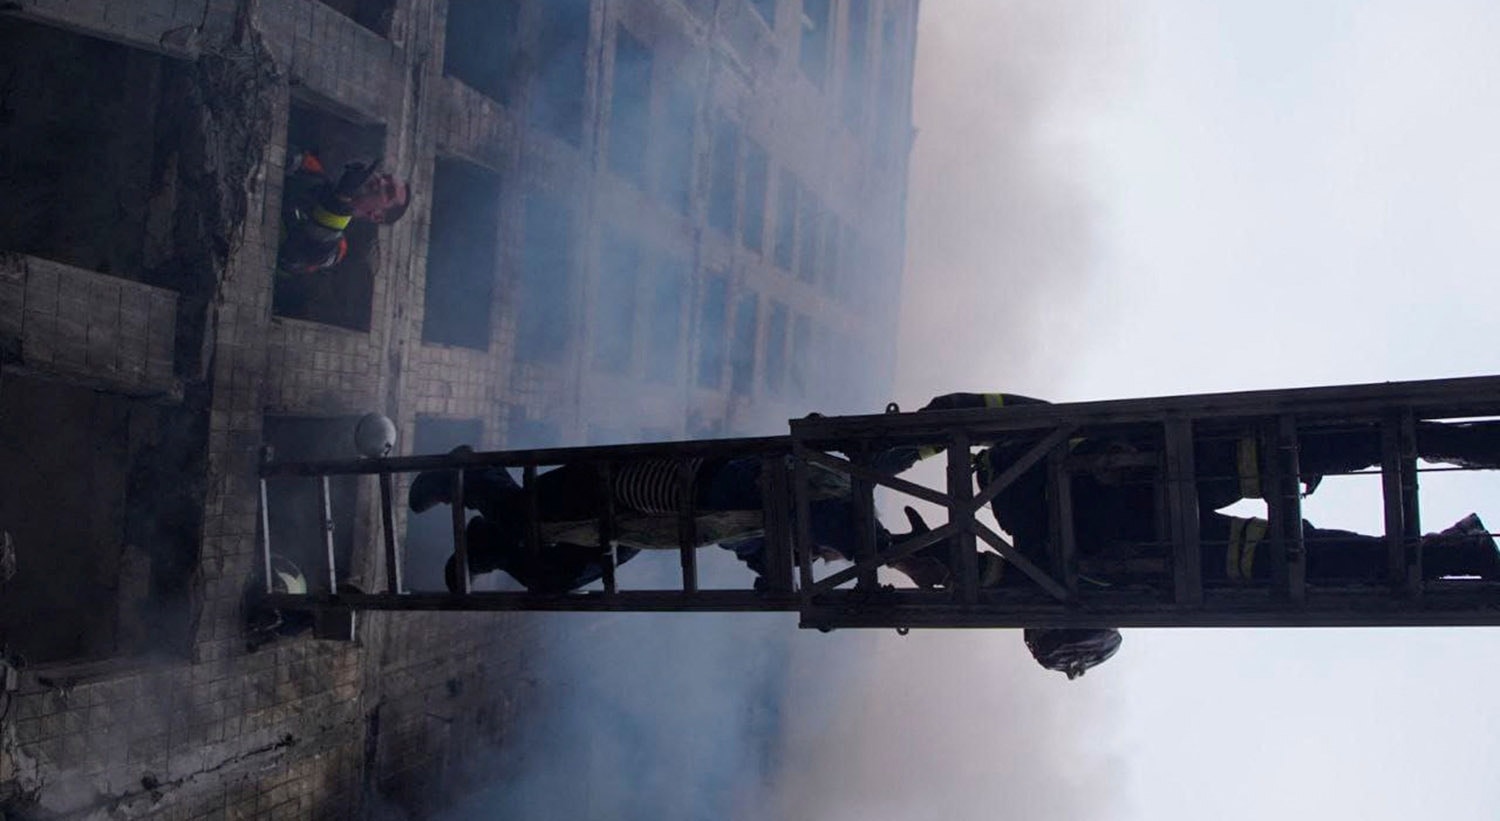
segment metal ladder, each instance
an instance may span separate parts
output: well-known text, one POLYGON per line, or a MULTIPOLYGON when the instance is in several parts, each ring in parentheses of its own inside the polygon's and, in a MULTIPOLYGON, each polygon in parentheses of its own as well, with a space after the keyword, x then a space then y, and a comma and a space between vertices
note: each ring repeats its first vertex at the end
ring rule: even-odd
MULTIPOLYGON (((261 473, 261 557, 269 580, 271 553, 266 481, 281 476, 321 481, 327 552, 323 590, 269 595, 274 606, 320 610, 798 611, 802 627, 1026 627, 1500 625, 1500 584, 1480 579, 1424 579, 1418 487, 1418 465, 1416 429, 1423 422, 1500 416, 1500 377, 1470 378, 1016 407, 793 419, 789 436, 387 458, 332 462, 266 462, 261 473), (393 493, 395 473, 453 470, 452 498, 462 498, 463 469, 490 466, 519 467, 529 511, 537 510, 536 471, 544 465, 594 464, 606 500, 613 470, 637 459, 675 459, 685 507, 677 513, 681 585, 671 590, 622 590, 614 571, 615 511, 608 505, 597 521, 597 539, 607 557, 602 590, 561 594, 471 592, 464 572, 459 593, 419 593, 403 589, 393 493), (1338 428, 1378 438, 1384 515, 1385 560, 1360 581, 1309 581, 1301 511, 1300 437, 1338 428), (1101 464, 1070 455, 1079 440, 1120 438, 1152 444, 1111 457, 1113 466, 1146 471, 1155 483, 1159 582, 1101 587, 1082 582, 1093 568, 1109 566, 1079 543, 1072 491, 1072 476, 1101 464), (1216 436, 1252 437, 1258 446, 1272 573, 1268 584, 1225 585, 1203 578, 1203 549, 1194 450, 1216 436), (699 590, 689 460, 707 457, 760 458, 767 555, 763 589, 721 590, 699 590), (378 476, 387 586, 383 593, 338 592, 333 557, 328 476, 369 473, 378 476), (1046 557, 1027 557, 975 514, 1029 471, 1045 471, 1050 535, 1046 557), (857 548, 848 566, 819 573, 811 530, 812 470, 828 469, 849 477, 857 548), (877 539, 874 488, 879 487, 945 508, 948 521, 923 535, 881 547, 877 539), (954 578, 944 589, 895 588, 879 584, 876 570, 945 541, 954 578), (946 488, 931 488, 874 467, 873 456, 893 447, 936 446, 947 454, 946 488), (1006 437, 1026 442, 1025 452, 976 490, 973 469, 974 449, 1006 437), (988 589, 979 584, 980 540, 1033 582, 988 589)), ((452 537, 459 567, 468 567, 464 508, 454 504, 452 537)), ((526 550, 544 551, 535 514, 525 535, 526 550)))

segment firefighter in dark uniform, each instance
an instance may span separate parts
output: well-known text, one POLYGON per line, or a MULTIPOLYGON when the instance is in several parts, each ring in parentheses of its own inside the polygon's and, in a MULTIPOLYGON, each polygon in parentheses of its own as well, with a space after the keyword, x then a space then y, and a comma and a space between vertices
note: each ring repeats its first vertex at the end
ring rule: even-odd
MULTIPOLYGON (((1204 580, 1224 584, 1264 583, 1270 579, 1270 554, 1262 546, 1269 528, 1264 519, 1228 516, 1215 511, 1242 498, 1259 498, 1259 465, 1252 436, 1195 442, 1195 468, 1198 473, 1204 580)), ((1074 474, 1071 486, 1079 555, 1102 556, 1124 544, 1143 544, 1156 541, 1156 495, 1149 477, 1130 476, 1130 470, 1106 469, 1074 474)), ((1017 551, 1039 566, 1047 565, 1050 522, 1045 462, 1025 472, 992 500, 991 509, 1001 527, 1011 534, 1017 551)), ((1429 578, 1469 576, 1500 580, 1500 552, 1479 518, 1472 513, 1450 528, 1424 537, 1424 574, 1429 578)), ((1345 531, 1319 529, 1304 520, 1302 533, 1307 544, 1308 578, 1326 581, 1368 579, 1373 569, 1381 567, 1386 548, 1384 539, 1345 531)), ((1423 423, 1417 427, 1417 445, 1421 458, 1477 468, 1500 468, 1500 425, 1484 422, 1467 424, 1423 423)), ((1380 463, 1379 437, 1373 430, 1305 433, 1299 440, 1300 466, 1311 490, 1322 475, 1360 470, 1380 463)), ((1067 673, 1070 679, 1114 655, 1120 643, 1117 630, 1027 630, 1027 646, 1043 666, 1067 673)), ((975 456, 975 473, 981 488, 1035 445, 1033 437, 995 442, 975 456)), ((1044 404, 1042 400, 1015 394, 955 393, 937 397, 921 410, 1013 407, 1044 404)), ((1069 443, 1074 456, 1102 455, 1150 444, 1122 440, 1105 442, 1080 438, 1069 443)), ((880 467, 898 473, 929 452, 905 447, 886 453, 880 467)), ((1026 584, 1025 574, 1006 571, 981 583, 987 586, 1026 584)), ((946 551, 934 550, 931 558, 946 563, 946 551)))
POLYGON ((302 151, 294 155, 284 182, 282 202, 283 237, 278 252, 278 269, 290 274, 307 274, 334 267, 344 260, 349 250, 345 231, 353 220, 362 220, 377 224, 392 224, 404 214, 410 202, 409 185, 394 175, 378 171, 380 162, 347 164, 337 183, 328 175, 320 158, 312 151, 302 151))
MULTIPOLYGON (((1074 474, 1072 485, 1079 548, 1099 550, 1112 543, 1153 541, 1156 537, 1154 517, 1156 502, 1148 468, 1135 477, 1127 470, 1107 469, 1074 474)), ((1260 498, 1259 461, 1253 436, 1209 438, 1195 442, 1195 468, 1199 479, 1200 521, 1206 543, 1254 545, 1264 530, 1264 520, 1226 516, 1214 512, 1244 498, 1260 498)), ((1001 526, 1014 537, 1017 549, 1034 562, 1045 561, 1049 525, 1045 466, 1039 463, 996 497, 991 508, 1001 526)), ((1418 454, 1423 458, 1473 468, 1500 468, 1500 425, 1490 422, 1460 423, 1427 422, 1417 425, 1418 454)), ((1323 475, 1359 471, 1380 463, 1379 436, 1374 430, 1354 429, 1345 431, 1311 432, 1298 437, 1301 473, 1312 488, 1323 475)), ((1500 579, 1500 558, 1477 516, 1470 515, 1451 528, 1428 538, 1443 549, 1430 554, 1433 578, 1460 574, 1500 579)), ((1379 566, 1378 560, 1357 558, 1384 549, 1382 539, 1336 530, 1321 530, 1304 521, 1304 536, 1310 545, 1322 545, 1323 556, 1314 560, 1309 549, 1309 575, 1320 578, 1353 578, 1352 570, 1379 566)), ((921 410, 1012 407, 1045 404, 1042 400, 1014 394, 955 393, 937 397, 921 410)), ((981 487, 1035 445, 1031 439, 998 442, 976 456, 975 472, 981 487)), ((1070 443, 1071 454, 1086 457, 1151 445, 1123 440, 1106 442, 1079 438, 1070 443)), ((925 454, 907 452, 887 460, 886 469, 898 469, 925 454)), ((1261 568, 1260 564, 1226 562, 1221 555, 1218 565, 1261 568)))
MULTIPOLYGON (((480 467, 464 470, 464 506, 481 513, 467 528, 471 575, 502 569, 533 592, 563 593, 596 581, 603 576, 604 552, 598 545, 553 540, 535 555, 524 549, 525 494, 504 467, 480 467)), ((673 526, 643 539, 643 547, 677 549, 675 518, 681 508, 678 461, 667 459, 642 459, 617 465, 607 492, 601 485, 596 467, 590 464, 568 464, 537 476, 536 513, 539 523, 579 522, 596 519, 607 506, 613 506, 619 527, 628 518, 667 517, 673 526)), ((760 513, 765 508, 761 480, 762 458, 690 459, 692 507, 700 517, 700 537, 732 551, 756 573, 758 589, 768 566, 760 513), (702 532, 705 520, 722 523, 719 533, 702 532)), ((818 558, 850 558, 855 555, 854 513, 848 483, 830 472, 815 469, 809 511, 810 525, 818 558)), ((409 508, 420 513, 438 504, 451 504, 451 471, 436 470, 420 473, 409 488, 409 508)), ((924 563, 897 564, 896 568, 922 585, 924 563)), ((877 521, 875 537, 879 548, 902 536, 889 533, 877 521)), ((616 548, 616 566, 638 554, 637 547, 616 548)), ((458 589, 457 563, 451 559, 446 572, 450 590, 458 589)), ((463 446, 454 453, 473 451, 463 446)))

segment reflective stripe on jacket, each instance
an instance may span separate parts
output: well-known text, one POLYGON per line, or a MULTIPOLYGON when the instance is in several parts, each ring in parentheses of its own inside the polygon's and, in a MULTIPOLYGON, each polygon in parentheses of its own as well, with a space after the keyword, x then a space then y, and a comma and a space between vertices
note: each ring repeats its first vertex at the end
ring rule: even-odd
POLYGON ((1225 560, 1226 574, 1229 580, 1239 582, 1252 580, 1256 550, 1267 534, 1268 530, 1268 523, 1265 519, 1234 517, 1227 517, 1230 522, 1230 531, 1225 560))
POLYGON ((1240 437, 1237 446, 1237 471, 1241 498, 1252 499, 1262 499, 1257 440, 1252 434, 1240 437))

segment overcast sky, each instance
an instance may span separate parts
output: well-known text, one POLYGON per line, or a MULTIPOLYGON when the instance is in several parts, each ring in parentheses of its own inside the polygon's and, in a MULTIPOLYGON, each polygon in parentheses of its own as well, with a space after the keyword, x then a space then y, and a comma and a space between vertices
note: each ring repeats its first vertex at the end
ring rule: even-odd
MULTIPOLYGON (((1284 2, 924 0, 919 46, 907 270, 897 400, 909 408, 947 390, 1004 389, 1064 400, 1500 373, 1500 352, 1491 315, 1500 300, 1500 208, 1500 6, 1491 2, 1284 2)), ((1014 632, 878 636, 861 680, 812 739, 792 739, 782 794, 820 818, 1229 818, 1500 818, 1500 631, 1474 628, 1399 631, 1129 631, 1118 658, 1074 684, 1032 665, 1014 632)), ((1499 483, 1426 476, 1423 525, 1437 530, 1473 509, 1500 526, 1499 483)), ((1378 529, 1378 484, 1349 480, 1320 488, 1307 514, 1317 525, 1378 529)))

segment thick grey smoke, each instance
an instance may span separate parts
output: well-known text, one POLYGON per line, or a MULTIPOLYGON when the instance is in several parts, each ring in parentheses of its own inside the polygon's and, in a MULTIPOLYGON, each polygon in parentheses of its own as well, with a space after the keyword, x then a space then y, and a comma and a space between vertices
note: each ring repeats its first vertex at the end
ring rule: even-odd
MULTIPOLYGON (((1068 683, 1033 666, 1016 633, 919 634, 903 639, 852 631, 828 635, 798 632, 791 616, 547 616, 536 686, 511 745, 493 753, 494 785, 454 810, 453 818, 884 819, 995 817, 1042 818, 1099 817, 1117 782, 1115 762, 1076 740, 1093 733, 1104 708, 1092 681, 1079 682, 1065 712, 1040 706, 1036 694, 1068 683)), ((1037 350, 1055 331, 1070 293, 1088 285, 1092 212, 1055 131, 1059 110, 1097 77, 1105 25, 1089 23, 1092 6, 929 2, 921 20, 916 99, 918 132, 911 185, 909 266, 904 291, 901 398, 907 403, 944 391, 987 386, 990 380, 1035 378, 1061 357, 1037 350), (972 362, 999 354, 1007 361, 976 370, 972 362)), ((619 570, 623 588, 675 583, 675 555, 642 556, 619 570)), ((726 552, 707 550, 700 560, 708 583, 743 586, 749 576, 726 552)), ((592 352, 628 350, 633 327, 619 316, 599 315, 592 352)), ((608 423, 616 433, 654 424, 629 396, 610 406, 608 423)), ((700 316, 685 327, 684 345, 701 346, 706 328, 733 349, 732 322, 700 316)), ((785 419, 753 409, 733 420, 737 433, 781 433, 785 419)), ((816 373, 826 352, 793 342, 794 367, 816 373)), ((618 278, 619 243, 604 239, 599 271, 618 278)), ((631 256, 665 265, 673 261, 645 248, 631 256)), ((879 396, 889 386, 868 384, 860 391, 879 396)), ((620 171, 638 168, 629 155, 620 171)))
MULTIPOLYGON (((958 390, 1004 390, 1046 396, 1074 350, 1099 341, 1106 329, 1080 327, 1075 309, 1095 282, 1099 213, 1084 182, 1088 174, 1071 120, 1101 103, 1116 75, 1130 64, 1125 27, 1110 4, 1084 1, 1059 3, 933 0, 922 5, 914 99, 916 136, 910 184, 907 261, 896 394, 904 406, 916 407, 935 394, 958 390)), ((1104 818, 1124 804, 1125 766, 1113 749, 1108 665, 1073 683, 1035 666, 1015 631, 826 637, 850 646, 834 693, 815 685, 796 688, 790 698, 775 810, 746 813, 746 818, 901 819, 1001 817, 1027 819, 1104 818)), ((804 672, 830 662, 811 653, 792 669, 794 681, 819 681, 804 672)), ((940 487, 940 467, 923 480, 940 487)))
POLYGON ((1097 336, 1101 329, 1078 327, 1074 317, 1095 272, 1098 211, 1084 183, 1089 172, 1071 120, 1086 108, 1097 105, 1126 62, 1118 10, 1111 4, 1086 0, 1064 2, 937 0, 924 4, 919 29, 914 105, 917 134, 912 160, 908 215, 908 254, 903 299, 897 388, 906 403, 951 390, 1000 386, 979 380, 1003 380, 1010 391, 1040 390, 1085 335, 1097 336))

